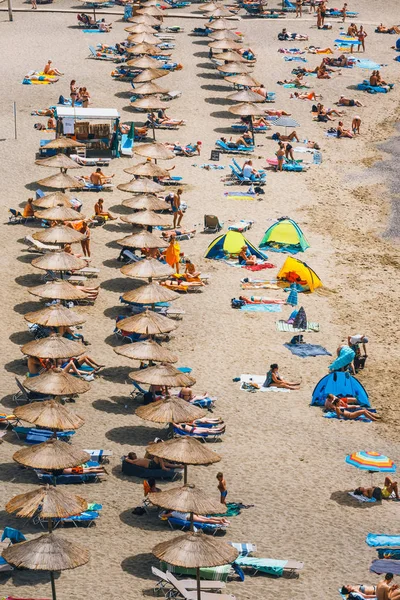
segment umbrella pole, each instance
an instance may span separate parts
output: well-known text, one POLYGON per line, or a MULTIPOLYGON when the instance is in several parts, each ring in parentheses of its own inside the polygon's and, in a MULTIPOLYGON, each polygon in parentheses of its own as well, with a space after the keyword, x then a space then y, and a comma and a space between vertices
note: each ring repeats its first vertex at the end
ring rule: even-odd
POLYGON ((194 530, 194 514, 192 511, 190 514, 190 531, 193 532, 194 530))
POLYGON ((201 600, 201 593, 200 574, 200 569, 198 566, 196 569, 197 593, 197 600, 201 600))
POLYGON ((253 142, 253 146, 255 146, 255 138, 253 122, 253 118, 254 117, 250 116, 250 126, 252 137, 253 142))
POLYGON ((154 142, 156 138, 155 135, 155 129, 154 118, 154 114, 153 110, 151 111, 152 121, 153 138, 154 142))
POLYGON ((184 468, 184 485, 188 484, 187 483, 187 466, 185 463, 184 468))
POLYGON ((56 600, 56 593, 54 577, 54 574, 51 570, 50 575, 50 577, 52 593, 52 600, 56 600))

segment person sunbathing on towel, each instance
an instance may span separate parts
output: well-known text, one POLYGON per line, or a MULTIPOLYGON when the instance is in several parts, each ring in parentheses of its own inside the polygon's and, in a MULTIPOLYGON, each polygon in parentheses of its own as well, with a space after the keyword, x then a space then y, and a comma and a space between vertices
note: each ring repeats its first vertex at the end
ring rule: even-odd
MULTIPOLYGON (((223 517, 210 517, 193 514, 193 519, 194 523, 199 523, 221 525, 229 525, 230 521, 223 517)), ((177 511, 167 511, 161 514, 164 519, 173 518, 185 521, 190 521, 191 515, 190 513, 185 513, 177 511)))
POLYGON ((377 27, 376 31, 380 33, 387 33, 392 34, 397 33, 395 34, 400 34, 400 28, 396 26, 393 26, 389 28, 385 27, 382 23, 377 27))
POLYGON ((333 54, 333 50, 329 47, 321 48, 322 47, 310 46, 309 47, 305 49, 309 52, 307 53, 320 54, 333 54))
POLYGON ((360 107, 364 106, 359 100, 353 99, 349 99, 342 95, 342 97, 341 95, 337 104, 343 106, 347 106, 351 107, 355 106, 360 107))
POLYGON ((112 23, 106 23, 104 18, 98 22, 98 28, 100 31, 109 32, 112 28, 112 23))
POLYGON ((105 469, 101 466, 95 467, 94 466, 90 467, 77 466, 77 467, 68 468, 64 468, 62 472, 62 474, 76 474, 97 473, 105 473, 105 469))
POLYGON ((279 373, 279 368, 277 363, 270 364, 270 369, 266 375, 266 379, 262 387, 274 387, 287 389, 292 390, 298 390, 300 386, 300 382, 297 383, 293 382, 288 382, 282 379, 279 373))
POLYGON ((245 244, 241 249, 241 250, 238 256, 238 261, 240 265, 255 265, 257 262, 257 258, 256 256, 251 254, 247 246, 245 244))
POLYGON ((59 79, 52 76, 42 75, 37 74, 39 73, 31 73, 26 75, 25 75, 24 79, 34 81, 45 81, 51 84, 55 83, 59 81, 59 79))
POLYGON ((291 141, 295 140, 299 143, 299 139, 297 134, 295 130, 288 135, 283 135, 279 133, 280 132, 275 133, 275 139, 277 139, 279 141, 291 141))
POLYGON ((387 476, 384 481, 384 485, 383 488, 366 488, 360 487, 353 491, 355 495, 362 495, 368 498, 373 497, 378 500, 385 499, 389 499, 394 492, 396 500, 400 500, 398 488, 398 483, 387 476), (374 493, 375 490, 379 490, 379 494, 375 492, 375 496, 374 493), (381 496, 378 498, 377 496, 381 496))
POLYGON ((334 410, 334 402, 338 401, 336 405, 340 408, 348 408, 348 405, 358 405, 359 403, 356 397, 338 397, 333 394, 328 394, 325 402, 324 407, 328 412, 334 410))
POLYGON ((295 40, 308 40, 308 36, 306 35, 296 33, 292 33, 288 32, 286 28, 283 28, 281 33, 278 34, 278 39, 281 40, 290 40, 288 39, 295 40))
POLYGON ((157 114, 157 118, 160 123, 170 125, 180 125, 184 124, 185 120, 178 120, 170 118, 166 113, 165 109, 163 108, 158 110, 157 114))
POLYGON ((325 64, 321 65, 320 65, 317 70, 317 79, 330 79, 331 77, 327 71, 327 68, 325 64))
POLYGON ((326 65, 336 67, 347 67, 349 63, 349 62, 348 58, 344 55, 343 54, 337 58, 324 57, 323 62, 326 65))
MULTIPOLYGON (((95 170, 96 171, 91 174, 89 179, 92 184, 97 186, 101 186, 105 184, 111 183, 111 178, 115 175, 107 176, 103 173, 102 172, 100 167, 95 170)), ((87 177, 84 178, 87 179, 87 177)))
POLYGON ((50 60, 49 59, 43 70, 44 74, 51 76, 55 76, 56 75, 61 76, 64 74, 61 72, 57 69, 51 66, 52 65, 52 61, 50 60))
POLYGON ((353 411, 350 411, 343 407, 339 407, 340 399, 338 398, 332 401, 333 410, 336 414, 338 419, 351 420, 357 419, 358 417, 363 416, 370 420, 375 421, 379 420, 380 417, 366 409, 361 409, 353 411))
POLYGON ((180 431, 188 433, 197 435, 202 434, 221 434, 225 432, 225 425, 223 424, 219 426, 211 427, 197 427, 194 425, 187 423, 182 423, 178 424, 174 423, 174 427, 180 431))
MULTIPOLYGON (((301 88, 309 88, 309 87, 303 80, 303 73, 306 72, 303 68, 301 73, 300 71, 299 73, 296 77, 296 78, 289 80, 278 81, 277 83, 280 85, 284 85, 286 84, 301 88)), ((310 72, 314 72, 314 69, 313 71, 310 72)))
POLYGON ((372 585, 345 585, 340 589, 341 594, 346 596, 351 593, 357 594, 359 596, 364 599, 376 599, 376 586, 372 585))
POLYGON ((252 91, 260 95, 265 99, 267 98, 268 94, 268 93, 264 85, 262 83, 260 86, 252 87, 252 91))
POLYGON ((317 96, 315 92, 313 91, 312 91, 308 93, 303 93, 295 92, 292 94, 290 94, 290 98, 292 98, 304 100, 315 100, 318 98, 316 97, 322 98, 321 94, 317 96))
POLYGON ((267 109, 264 111, 266 115, 271 116, 281 117, 282 116, 289 116, 292 114, 283 110, 271 109, 267 109))

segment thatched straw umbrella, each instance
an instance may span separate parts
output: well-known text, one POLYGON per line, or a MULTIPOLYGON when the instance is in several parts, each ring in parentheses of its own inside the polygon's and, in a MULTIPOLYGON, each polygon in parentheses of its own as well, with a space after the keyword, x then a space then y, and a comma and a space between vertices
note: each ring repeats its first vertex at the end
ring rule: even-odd
POLYGON ((59 369, 52 369, 33 378, 29 376, 24 382, 24 386, 31 391, 34 392, 46 395, 53 395, 57 397, 73 396, 77 394, 81 394, 86 392, 90 389, 90 385, 85 381, 70 374, 66 373, 59 369))
POLYGON ((36 240, 38 240, 43 243, 64 245, 76 243, 81 241, 86 237, 81 233, 70 227, 61 225, 56 226, 47 228, 41 231, 34 233, 32 237, 36 240))
POLYGON ((153 195, 149 194, 143 194, 122 201, 122 205, 135 210, 165 211, 169 209, 170 205, 165 201, 160 199, 153 195))
POLYGON ((170 224, 172 219, 171 214, 160 214, 149 210, 145 210, 129 215, 120 217, 124 223, 140 225, 145 226, 166 226, 170 224))
MULTIPOLYGON (((233 41, 239 44, 238 48, 242 47, 242 40, 241 36, 238 35, 232 31, 225 30, 222 30, 218 31, 214 31, 207 36, 212 39, 214 41, 219 41, 226 40, 233 41)), ((220 48, 223 49, 225 48, 220 48)))
POLYGON ((144 15, 148 15, 157 17, 158 16, 162 17, 165 16, 166 12, 160 9, 155 6, 149 6, 136 10, 137 14, 144 15))
POLYGON ((61 272, 61 279, 62 277, 62 272, 79 270, 86 266, 86 261, 71 254, 59 251, 55 252, 47 253, 33 260, 31 264, 35 267, 47 271, 61 272))
POLYGON ((133 179, 127 183, 120 184, 116 187, 120 190, 134 193, 138 193, 151 194, 161 192, 164 188, 160 185, 150 179, 144 178, 139 179, 133 179))
POLYGON ((87 549, 81 546, 58 537, 51 533, 42 535, 38 538, 12 545, 3 551, 2 555, 5 560, 16 567, 44 571, 50 571, 50 575, 52 591, 52 599, 56 600, 56 593, 54 577, 54 572, 59 571, 76 568, 85 564, 89 561, 89 553, 87 549))
POLYGON ((26 321, 50 328, 57 327, 71 327, 79 325, 85 322, 86 319, 69 309, 60 304, 56 304, 41 309, 34 312, 27 313, 24 317, 26 321))
POLYGON ((211 13, 220 8, 224 8, 223 4, 219 2, 206 2, 208 3, 201 4, 199 8, 200 13, 201 12, 209 12, 211 13))
POLYGON ((154 177, 169 177, 169 171, 150 161, 145 161, 147 162, 140 163, 131 167, 124 169, 124 172, 135 176, 154 177))
POLYGON ((78 466, 90 460, 90 454, 82 450, 76 449, 71 445, 59 440, 53 438, 45 442, 31 446, 25 447, 17 451, 12 457, 14 461, 27 467, 52 471, 61 470, 78 466))
POLYGON ((146 96, 150 96, 156 94, 164 94, 168 93, 168 90, 151 81, 151 82, 139 84, 135 87, 135 95, 146 96))
POLYGON ((237 25, 234 21, 225 19, 226 18, 220 18, 213 21, 210 23, 208 23, 208 27, 216 31, 219 30, 231 30, 236 29, 237 25))
MULTIPOLYGON (((125 62, 130 67, 135 67, 138 69, 145 69, 154 68, 156 69, 160 66, 160 62, 156 59, 152 58, 149 56, 142 56, 142 57, 131 59, 125 62)), ((132 28, 125 28, 126 31, 132 28)))
POLYGON ((235 75, 224 77, 225 80, 231 83, 244 86, 247 87, 257 87, 261 84, 260 83, 248 74, 243 74, 239 75, 235 75))
POLYGON ((220 65, 222 66, 217 66, 217 70, 222 73, 239 74, 246 74, 250 73, 251 69, 250 69, 245 65, 241 62, 235 63, 237 62, 229 62, 228 64, 220 65))
POLYGON ((171 332, 177 328, 176 323, 172 320, 150 310, 145 310, 145 311, 131 317, 128 317, 118 322, 118 328, 129 333, 136 333, 150 335, 157 335, 171 332))
MULTIPOLYGON (((136 409, 135 414, 139 417, 145 420, 161 424, 168 424, 169 428, 169 436, 172 436, 174 423, 188 423, 205 416, 206 411, 177 397, 166 397, 155 402, 151 402, 150 404, 141 406, 136 409)), ((149 367, 149 369, 154 369, 158 367, 149 367)), ((131 372, 130 377, 133 377, 131 372)), ((159 445, 154 443, 154 446, 159 445)), ((150 455, 152 445, 150 448, 150 455)))
POLYGON ((15 496, 5 506, 7 513, 14 514, 20 518, 25 518, 29 519, 33 517, 39 512, 41 517, 48 519, 60 519, 78 515, 87 510, 88 504, 86 500, 76 495, 69 494, 59 488, 46 485, 35 489, 29 492, 15 496))
MULTIPOLYGON (((160 26, 160 20, 156 18, 149 15, 134 15, 128 19, 128 22, 136 24, 145 24, 155 26, 160 26)), ((123 29, 128 32, 130 31, 130 27, 126 28, 123 29)))
POLYGON ((129 54, 138 55, 143 55, 158 56, 161 52, 163 56, 171 56, 172 53, 164 50, 161 51, 155 44, 141 43, 139 44, 135 44, 135 46, 127 48, 126 52, 129 54))
MULTIPOLYGON (((62 205, 71 208, 72 206, 69 196, 60 191, 56 191, 40 198, 34 199, 33 204, 37 207, 44 209, 51 208, 62 205)), ((62 154, 59 154, 55 156, 61 157, 66 156, 62 154)))
POLYGON ((57 205, 56 207, 43 210, 34 214, 39 218, 44 219, 50 221, 77 221, 84 220, 85 215, 79 213, 75 210, 61 205, 57 205))
MULTIPOLYGON (((168 245, 164 240, 160 239, 153 234, 144 230, 142 232, 128 236, 120 240, 117 240, 117 244, 118 244, 124 247, 139 248, 166 248, 168 245)), ((135 200, 133 197, 133 203, 135 200)))
POLYGON ((152 26, 147 24, 141 23, 142 24, 137 24, 124 29, 129 33, 132 34, 145 33, 149 33, 156 34, 157 30, 152 26))
POLYGON ((162 263, 156 259, 146 258, 146 259, 130 264, 126 265, 120 269, 121 273, 129 277, 136 278, 148 278, 150 282, 152 279, 163 278, 167 277, 173 273, 173 269, 167 264, 162 263))
POLYGON ((214 50, 214 49, 219 50, 237 50, 242 48, 242 44, 230 39, 225 38, 223 39, 214 41, 209 43, 208 46, 214 50))
POLYGON ((114 352, 119 355, 135 360, 142 361, 149 361, 149 363, 159 362, 168 363, 176 363, 179 358, 169 350, 153 340, 146 340, 132 344, 114 348, 114 352))
POLYGON ((223 52, 219 54, 213 54, 213 58, 219 60, 228 61, 226 62, 244 63, 248 63, 247 59, 245 59, 242 55, 237 52, 233 51, 226 51, 228 52, 223 52))
POLYGON ((46 148, 53 149, 61 149, 59 150, 81 147, 85 147, 85 144, 73 139, 65 137, 59 137, 46 144, 46 148))
POLYGON ((169 70, 161 69, 153 69, 144 69, 140 74, 135 77, 135 83, 146 83, 166 76, 170 74, 169 70))
MULTIPOLYGON (((132 372, 128 376, 136 382, 152 385, 158 385, 168 387, 177 387, 192 386, 197 381, 193 377, 177 369, 170 364, 162 364, 145 369, 132 372)), ((185 404, 188 405, 187 401, 185 404)))
MULTIPOLYGON (((155 141, 155 126, 154 111, 167 108, 168 105, 160 99, 154 96, 138 98, 131 102, 131 106, 135 109, 140 109, 138 110, 147 109, 151 114, 151 122, 153 133, 153 138, 155 141)), ((144 64, 148 61, 152 60, 153 61, 158 62, 157 60, 146 57, 142 57, 131 61, 127 61, 130 63, 136 63, 140 61, 140 64, 144 64)))
POLYGON ((134 147, 134 152, 136 155, 143 156, 147 158, 151 158, 157 160, 170 160, 175 158, 175 154, 170 150, 163 144, 158 142, 152 142, 154 143, 139 144, 134 147))
POLYGON ((231 114, 242 116, 246 116, 250 117, 250 129, 252 136, 253 144, 255 143, 253 123, 252 117, 264 114, 265 109, 260 107, 262 105, 249 102, 243 102, 245 103, 240 103, 233 106, 228 109, 231 114))
POLYGON ((83 188, 86 186, 75 178, 63 172, 60 172, 54 175, 37 181, 37 184, 41 186, 58 189, 68 189, 83 188))
POLYGON ((146 450, 156 457, 164 459, 173 462, 179 463, 184 465, 184 483, 187 484, 187 465, 206 465, 213 464, 220 461, 221 457, 213 451, 209 450, 207 446, 194 438, 188 437, 180 437, 149 446, 146 450))
POLYGON ((169 564, 180 566, 186 568, 196 569, 197 589, 197 600, 201 600, 200 568, 205 567, 215 567, 231 563, 238 557, 239 553, 234 547, 223 541, 201 533, 189 532, 166 542, 163 542, 157 545, 152 549, 152 553, 159 559, 169 564))
POLYGON ((17 407, 14 411, 15 416, 27 422, 42 428, 60 431, 64 431, 75 430, 83 426, 85 422, 81 417, 60 404, 55 400, 41 402, 36 402, 22 406, 17 407))
POLYGON ((127 38, 128 42, 135 44, 144 43, 150 44, 154 44, 154 45, 158 44, 162 41, 161 40, 153 34, 147 33, 136 33, 138 34, 133 34, 128 36, 127 38))
POLYGON ((260 103, 264 102, 263 97, 259 94, 249 89, 244 89, 233 93, 227 96, 227 99, 232 100, 236 102, 243 103, 260 103))
POLYGON ((46 299, 69 300, 79 300, 87 298, 87 294, 66 281, 61 280, 33 287, 28 290, 30 294, 46 299))
POLYGON ((23 354, 39 358, 43 358, 58 359, 75 357, 81 355, 85 352, 85 347, 80 343, 63 337, 57 334, 50 335, 52 336, 32 341, 22 346, 20 349, 23 354))
POLYGON ((46 167, 51 168, 60 168, 61 172, 65 172, 69 169, 77 169, 82 168, 77 163, 66 155, 59 153, 52 157, 38 160, 35 161, 35 164, 46 167))
POLYGON ((211 10, 208 11, 214 19, 218 19, 222 17, 228 17, 228 18, 233 16, 232 12, 230 11, 226 8, 222 6, 217 6, 219 7, 211 7, 211 10))
POLYGON ((124 300, 140 304, 149 304, 154 305, 160 302, 170 302, 178 299, 180 295, 162 286, 155 282, 152 282, 130 291, 124 294, 124 300))

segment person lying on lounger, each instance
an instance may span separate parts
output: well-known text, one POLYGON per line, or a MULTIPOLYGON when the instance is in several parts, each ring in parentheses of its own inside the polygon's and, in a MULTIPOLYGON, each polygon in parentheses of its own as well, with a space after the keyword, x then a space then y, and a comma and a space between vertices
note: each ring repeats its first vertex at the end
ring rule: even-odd
POLYGON ((196 400, 203 400, 209 397, 206 391, 202 396, 196 395, 194 394, 192 389, 191 388, 187 386, 188 387, 182 387, 179 393, 178 392, 178 397, 188 402, 192 402, 196 400))
POLYGON ((178 424, 174 423, 174 427, 180 431, 195 435, 204 434, 221 434, 225 432, 225 425, 223 424, 218 426, 206 427, 196 427, 195 425, 188 423, 182 423, 178 424))
MULTIPOLYGON (((102 171, 100 167, 95 170, 96 171, 91 174, 89 179, 92 184, 97 186, 101 186, 105 184, 111 183, 111 178, 114 177, 114 174, 110 176, 106 176, 102 171)), ((87 177, 84 178, 87 179, 87 177)))
POLYGON ((344 585, 340 591, 342 595, 347 595, 351 593, 356 594, 362 598, 367 599, 376 599, 376 586, 372 585, 365 585, 344 585))
POLYGON ((247 246, 245 244, 241 249, 241 250, 238 256, 238 261, 240 265, 255 265, 257 262, 257 258, 256 256, 251 254, 247 246))
POLYGON ((198 141, 194 144, 188 144, 184 146, 177 142, 175 144, 169 143, 164 143, 165 146, 177 155, 186 156, 192 157, 190 156, 200 155, 202 142, 198 141))
POLYGON ((283 388, 291 390, 298 390, 300 386, 300 382, 297 383, 293 382, 288 382, 283 380, 279 373, 279 368, 277 363, 270 364, 270 369, 266 375, 266 379, 262 387, 274 387, 283 388))
POLYGON ((81 286, 76 285, 74 289, 78 289, 86 294, 88 300, 96 300, 97 297, 99 293, 99 286, 95 287, 81 286))
POLYGON ((333 410, 336 414, 338 419, 349 420, 353 420, 363 416, 370 420, 375 421, 379 420, 381 418, 375 414, 364 408, 359 409, 354 411, 347 410, 346 408, 339 406, 340 400, 338 397, 337 399, 332 401, 333 410))
POLYGON ((241 146, 249 147, 253 145, 253 140, 251 134, 247 132, 246 131, 243 135, 239 137, 236 141, 232 141, 232 138, 228 141, 225 137, 221 137, 220 139, 224 144, 230 148, 234 149, 238 149, 241 146))
MULTIPOLYGON (((221 525, 229 525, 230 521, 223 517, 210 517, 193 514, 193 519, 194 523, 199 523, 221 525)), ((166 519, 173 518, 185 521, 190 521, 191 515, 190 513, 185 513, 177 511, 166 511, 162 513, 162 517, 166 519)))
POLYGON ((277 131, 274 135, 274 139, 284 142, 296 140, 296 142, 300 142, 296 131, 292 131, 289 135, 283 135, 277 131))
POLYGON ((162 460, 154 457, 150 458, 138 458, 135 452, 129 452, 126 458, 125 456, 125 461, 131 464, 148 469, 153 470, 161 469, 164 470, 169 470, 175 467, 175 465, 167 466, 171 463, 166 463, 162 460))
POLYGON ((355 106, 360 107, 364 106, 359 100, 353 99, 349 99, 342 95, 342 97, 341 95, 337 104, 343 106, 348 106, 350 107, 355 106))
POLYGON ((396 500, 400 500, 398 485, 397 481, 393 481, 388 475, 384 481, 384 485, 382 488, 370 487, 369 488, 359 487, 354 490, 354 494, 357 495, 364 496, 368 498, 374 498, 378 500, 385 499, 389 499, 394 492, 396 500))

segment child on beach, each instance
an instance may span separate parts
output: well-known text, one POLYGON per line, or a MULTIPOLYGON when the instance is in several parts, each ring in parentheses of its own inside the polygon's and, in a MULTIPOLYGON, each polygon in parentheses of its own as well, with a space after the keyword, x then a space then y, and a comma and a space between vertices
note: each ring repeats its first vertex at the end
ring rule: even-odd
POLYGON ((226 497, 228 492, 227 491, 226 480, 225 480, 222 472, 218 472, 216 477, 218 481, 218 486, 217 486, 220 493, 220 503, 226 505, 226 497))

